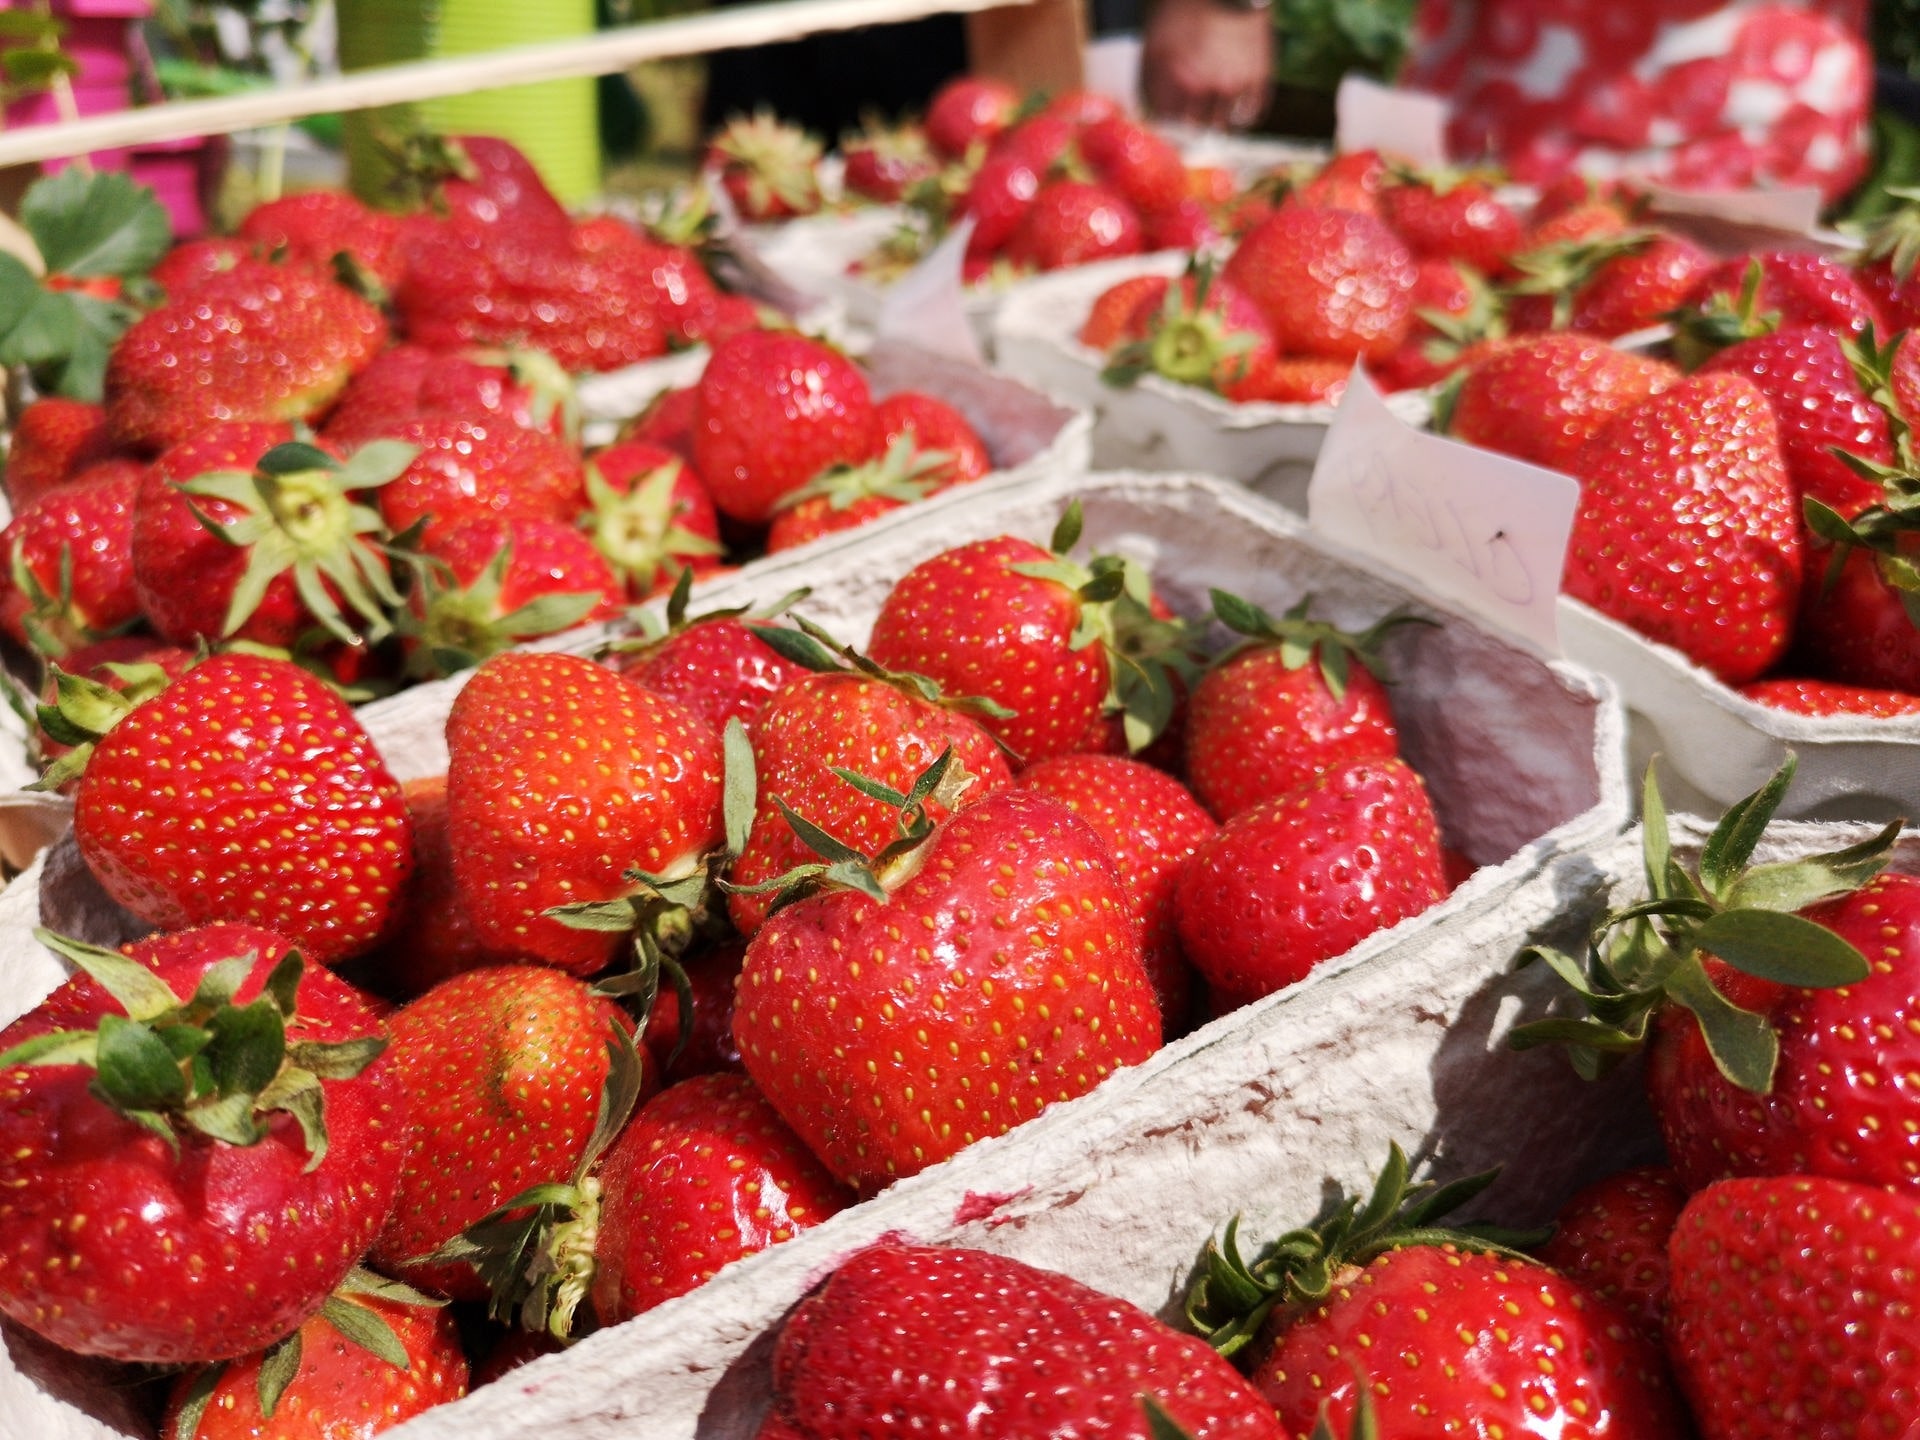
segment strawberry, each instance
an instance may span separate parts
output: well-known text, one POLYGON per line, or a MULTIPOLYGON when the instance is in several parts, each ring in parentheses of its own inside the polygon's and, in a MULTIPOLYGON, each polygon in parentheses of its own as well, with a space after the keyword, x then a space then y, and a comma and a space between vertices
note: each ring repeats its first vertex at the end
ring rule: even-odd
POLYGON ((919 1434, 964 1433, 985 1440, 1046 1436, 1138 1440, 1177 1434, 1208 1440, 1281 1440, 1272 1413, 1242 1377, 1198 1340, 1173 1330, 1127 1302, 1100 1293, 1065 1276, 980 1250, 921 1247, 888 1240, 853 1254, 786 1319, 773 1356, 774 1398, 757 1440, 902 1440, 919 1434))
POLYGON ((686 612, 691 575, 685 570, 668 601, 664 631, 650 631, 614 646, 608 662, 636 683, 679 704, 700 717, 718 734, 735 718, 751 726, 777 692, 810 671, 772 648, 746 623, 745 612, 720 612, 688 618, 686 612))
POLYGON ((975 717, 979 703, 944 697, 937 685, 922 676, 891 673, 849 650, 831 652, 816 629, 793 632, 762 625, 754 631, 787 660, 812 672, 781 685, 754 721, 750 735, 758 782, 751 828, 732 868, 728 912, 740 933, 752 936, 766 919, 773 901, 758 889, 811 859, 813 854, 790 822, 795 811, 862 855, 877 855, 899 837, 898 806, 847 784, 843 771, 903 792, 948 748, 973 782, 956 793, 941 792, 926 799, 927 813, 934 821, 1009 784, 1011 772, 990 734, 975 717))
POLYGON ((1464 367, 1449 411, 1448 430, 1455 438, 1557 470, 1570 471, 1580 448, 1617 414, 1679 382, 1682 373, 1664 361, 1619 350, 1602 339, 1575 333, 1555 333, 1522 337, 1490 351, 1464 367))
POLYGON ((569 215, 547 187, 530 159, 509 141, 495 137, 474 135, 449 137, 420 133, 408 137, 403 157, 406 178, 428 195, 430 211, 476 244, 546 247, 564 243, 572 228, 569 215))
POLYGON ((587 499, 593 510, 585 523, 594 545, 618 574, 627 597, 638 602, 670 588, 674 577, 685 567, 711 568, 723 553, 716 510, 701 480, 676 453, 645 441, 627 440, 600 449, 587 464, 586 476, 587 499))
POLYGON ((378 311, 343 287, 298 268, 245 260, 199 286, 189 297, 163 303, 134 323, 113 349, 105 376, 105 404, 111 433, 118 444, 149 453, 193 437, 206 425, 222 421, 289 421, 316 417, 385 343, 387 326, 378 311))
POLYGON ((1220 1010, 1243 1004, 1303 980, 1321 962, 1344 954, 1367 937, 1446 898, 1438 826, 1421 778, 1397 758, 1341 763, 1298 788, 1239 813, 1192 854, 1178 880, 1176 914, 1182 950, 1213 988, 1220 1010))
POLYGON ((1186 172, 1178 150, 1171 142, 1147 126, 1116 112, 1080 129, 1075 142, 1081 158, 1101 182, 1142 215, 1165 211, 1177 205, 1186 193, 1186 172))
POLYGON ((937 396, 914 390, 898 390, 877 401, 875 409, 883 448, 905 437, 917 452, 937 452, 946 457, 944 466, 933 475, 940 487, 977 479, 993 470, 993 460, 986 443, 963 413, 937 396))
POLYGON ((252 1440, 270 1434, 294 1440, 324 1440, 372 1425, 383 1429, 467 1394, 469 1370, 454 1313, 444 1308, 386 1298, 382 1291, 402 1289, 361 1271, 365 1289, 329 1299, 326 1311, 305 1321, 286 1342, 298 1368, 284 1381, 265 1372, 286 1358, 279 1346, 211 1371, 188 1371, 175 1380, 162 1422, 161 1440, 252 1440))
POLYGON ((1611 1302, 1655 1340, 1660 1337, 1667 1305, 1669 1271, 1668 1242, 1688 1195, 1671 1170, 1663 1166, 1646 1166, 1617 1172, 1585 1187, 1565 1203, 1556 1216, 1554 1234, 1534 1251, 1538 1259, 1611 1302))
POLYGON ((1143 338, 1145 317, 1157 310, 1165 299, 1172 281, 1161 275, 1138 275, 1119 281, 1097 296, 1078 334, 1079 342, 1103 353, 1123 342, 1143 338))
POLYGON ((693 459, 693 435, 698 425, 699 391, 697 385, 663 390, 650 401, 646 408, 622 429, 620 439, 649 443, 671 451, 690 463, 693 459))
POLYGON ((285 426, 256 423, 207 426, 196 439, 171 447, 154 462, 138 494, 132 537, 133 576, 146 615, 161 635, 184 645, 233 637, 289 650, 309 629, 320 628, 347 643, 360 631, 377 640, 390 633, 389 615, 400 605, 384 548, 385 528, 377 511, 354 496, 385 485, 406 471, 416 452, 404 442, 380 441, 364 447, 344 463, 314 445, 287 442, 285 426))
POLYGON ((879 451, 879 431, 866 378, 847 358, 826 346, 798 335, 751 331, 717 345, 699 382, 699 412, 694 435, 694 463, 720 512, 746 524, 759 524, 769 519, 777 502, 831 465, 861 463, 879 451))
POLYGON ((1568 329, 1609 339, 1663 323, 1674 310, 1689 302, 1715 263, 1703 248, 1681 237, 1657 231, 1631 230, 1619 234, 1527 250, 1514 260, 1521 277, 1511 284, 1510 324, 1517 331, 1568 329))
POLYGON ((744 955, 744 944, 734 940, 712 949, 681 957, 681 969, 687 981, 687 995, 691 1003, 691 1017, 683 1035, 681 994, 675 986, 658 991, 642 1039, 657 1063, 665 1083, 671 1085, 702 1074, 743 1071, 739 1051, 732 1034, 735 987, 744 955))
POLYGON ((1002 81, 987 77, 966 75, 947 82, 934 95, 928 105, 925 120, 926 137, 936 152, 947 159, 961 158, 975 144, 990 141, 1011 123, 1021 104, 1018 92, 1002 81))
POLYGON ((857 135, 844 136, 840 149, 844 160, 844 185, 848 191, 886 204, 902 201, 909 188, 934 177, 939 165, 924 131, 911 126, 889 127, 871 122, 857 135))
POLYGON ((1727 307, 1750 285, 1749 270, 1758 270, 1755 308, 1761 312, 1779 312, 1778 327, 1809 325, 1856 338, 1869 327, 1888 334, 1884 318, 1847 266, 1838 260, 1806 251, 1760 251, 1723 261, 1700 277, 1687 301, 1694 307, 1710 312, 1727 307))
POLYGON ((736 116, 730 119, 709 146, 708 165, 715 168, 731 202, 742 219, 755 223, 815 213, 822 204, 817 172, 821 156, 821 143, 797 127, 778 120, 770 110, 761 109, 750 117, 736 116))
POLYGON ((371 1249, 371 1263, 433 1293, 465 1299, 484 1299, 489 1289, 471 1262, 436 1255, 443 1244, 535 1184, 564 1182, 574 1173, 593 1138, 610 1074, 609 1045, 630 1044, 616 1008, 581 981, 543 966, 505 964, 454 974, 391 1016, 392 1062, 411 1102, 408 1144, 394 1205, 371 1249))
POLYGON ((1284 1435, 1368 1435, 1633 1437, 1637 1440, 1680 1440, 1686 1431, 1657 1346, 1599 1296, 1527 1258, 1516 1249, 1541 1237, 1481 1224, 1449 1225, 1444 1216, 1485 1190, 1498 1172, 1466 1177, 1443 1187, 1409 1183, 1407 1160, 1396 1143, 1370 1196, 1340 1199, 1311 1224, 1289 1232, 1250 1262, 1241 1255, 1235 1221, 1203 1257, 1200 1278, 1186 1298, 1187 1318, 1225 1355, 1249 1350, 1255 1384, 1274 1406, 1284 1435), (1363 1429, 1355 1420, 1370 1399, 1372 1413, 1363 1429))
POLYGON ((1495 194, 1490 184, 1469 174, 1436 174, 1425 178, 1402 170, 1379 190, 1377 200, 1381 216, 1419 258, 1436 258, 1464 262, 1485 276, 1500 274, 1521 244, 1523 229, 1520 219, 1495 194))
POLYGON ((554 520, 521 517, 466 520, 432 528, 421 548, 416 581, 401 628, 408 644, 410 672, 426 679, 465 670, 518 643, 618 615, 625 591, 586 535, 554 520))
POLYGON ((1412 321, 1412 294, 1417 274, 1410 251, 1379 218, 1351 211, 1290 204, 1246 233, 1223 268, 1223 277, 1250 295, 1270 321, 1278 348, 1284 352, 1348 360, 1385 358, 1403 341, 1412 321))
POLYGON ((765 542, 769 554, 791 549, 830 534, 857 527, 945 488, 952 461, 946 452, 920 449, 910 432, 890 442, 884 455, 861 465, 831 467, 780 499, 765 542))
POLYGON ((49 395, 30 403, 14 417, 10 444, 6 452, 4 477, 7 499, 16 514, 41 495, 63 483, 77 471, 112 455, 115 447, 108 433, 104 408, 92 402, 49 395))
POLYGON ((344 191, 317 189, 289 195, 257 204, 236 226, 236 237, 253 245, 259 253, 306 267, 327 278, 334 278, 338 257, 342 257, 379 291, 381 298, 400 282, 405 270, 404 225, 396 216, 372 209, 344 191))
POLYGON ((1338 402, 1351 375, 1351 364, 1339 360, 1311 357, 1281 356, 1246 378, 1238 387, 1237 398, 1265 400, 1276 403, 1328 406, 1338 402))
POLYGON ((1392 167, 1386 156, 1370 148, 1336 154, 1321 164, 1303 164, 1271 176, 1266 183, 1268 188, 1283 187, 1286 205, 1322 209, 1341 209, 1377 216, 1381 213, 1379 196, 1391 179, 1392 167))
POLYGON ((1583 485, 1567 551, 1563 590, 1655 641, 1671 645, 1730 685, 1756 678, 1784 653, 1790 636, 1804 562, 1796 498, 1782 458, 1772 409, 1752 382, 1731 374, 1689 377, 1619 415, 1579 450, 1573 468, 1583 485))
MULTIPOLYGON (((1086 1093, 1118 1067, 1139 1063, 1159 1046, 1161 1020, 1127 903, 1104 841, 1065 806, 1045 795, 1001 789, 933 826, 923 808, 925 785, 896 797, 907 819, 905 839, 850 887, 824 890, 774 912, 750 940, 738 985, 734 1029, 746 1069, 790 1126, 840 1180, 867 1194, 953 1155, 976 1139, 1003 1133, 1054 1103, 1086 1093)), ((845 876, 862 855, 824 834, 825 853, 845 876)), ((935 793, 953 772, 938 762, 927 770, 935 793)))
POLYGON ((1705 1440, 1756 1440, 1787 1435, 1822 1440, 1909 1433, 1920 1383, 1909 1277, 1920 1267, 1920 1203, 1910 1196, 1828 1178, 1794 1176, 1723 1181, 1695 1195, 1681 1214, 1671 1242, 1672 1276, 1668 1328, 1675 1372, 1705 1440))
POLYGON ((55 658, 134 623, 140 616, 140 598, 134 582, 132 546, 134 503, 143 481, 136 471, 66 484, 19 508, 0 536, 7 569, 0 577, 0 629, 17 642, 55 658))
POLYGON ((1191 691, 1185 736, 1185 772, 1199 801, 1221 821, 1295 790, 1333 767, 1361 760, 1387 760, 1399 755, 1398 736, 1386 690, 1374 673, 1386 633, 1411 617, 1393 614, 1356 636, 1307 617, 1311 601, 1304 600, 1280 620, 1226 591, 1212 591, 1214 615, 1246 641, 1213 662, 1191 691))
POLYGON ((406 1101, 371 1008, 348 984, 301 961, 286 937, 249 925, 211 925, 139 942, 120 954, 43 936, 79 972, 0 1036, 0 1314, 71 1351, 165 1365, 222 1359, 261 1349, 319 1310, 376 1233, 396 1192, 406 1101))
POLYGON ((447 725, 449 822, 457 889, 485 945, 586 975, 611 962, 620 936, 608 930, 572 928, 547 913, 556 906, 617 900, 693 874, 721 838, 721 750, 719 737, 693 714, 590 661, 564 654, 507 652, 484 663, 455 700, 447 725))
POLYGON ((169 299, 178 300, 188 297, 207 280, 224 275, 242 261, 253 262, 260 259, 256 245, 232 236, 205 236, 173 246, 152 268, 148 278, 161 289, 169 299))
POLYGON ((300 946, 309 959, 327 965, 372 948, 389 924, 412 863, 412 834, 400 790, 348 706, 320 681, 289 662, 244 654, 209 658, 130 710, 109 692, 67 678, 61 682, 59 708, 43 710, 43 723, 64 743, 94 740, 48 773, 54 781, 85 764, 75 797, 74 834, 85 862, 110 896, 145 922, 170 929, 224 919, 266 925, 300 946), (93 723, 75 725, 74 710, 93 723))
POLYGON ((1905 691, 1858 686, 1803 677, 1774 677, 1751 682, 1738 688, 1741 694, 1757 703, 1792 714, 1816 716, 1825 715, 1861 715, 1884 718, 1920 713, 1920 695, 1905 691))
POLYGON ((854 1198, 826 1172, 745 1075, 714 1074, 696 1077, 667 1089, 642 1108, 606 1154, 598 1170, 603 1197, 594 1252, 593 1303, 601 1324, 613 1325, 699 1286, 728 1263, 787 1240, 845 1208, 854 1198))
POLYGON ((1182 1031, 1190 1008, 1191 975, 1180 950, 1175 918, 1176 883, 1186 858, 1220 828, 1179 780, 1137 760, 1106 754, 1075 754, 1057 757, 1024 769, 1016 781, 1016 788, 1049 794, 1090 824, 1107 843, 1130 908, 1140 926, 1142 960, 1154 989, 1169 1039, 1182 1031))
POLYGON ((1139 213, 1117 191, 1102 185, 1070 180, 1057 180, 1041 185, 1006 242, 1005 255, 1016 264, 1046 271, 1142 252, 1145 246, 1139 213))
POLYGON ((373 439, 398 437, 408 423, 424 415, 448 415, 484 422, 498 417, 527 428, 549 430, 565 439, 576 426, 578 406, 570 378, 545 355, 538 351, 446 353, 403 342, 384 351, 352 380, 328 416, 322 435, 328 443, 350 450, 373 439))
POLYGON ((1223 230, 1214 212, 1204 200, 1190 196, 1183 196, 1168 207, 1142 213, 1143 233, 1142 249, 1148 252, 1163 250, 1211 251, 1223 248, 1223 230))
POLYGON ((414 837, 415 868, 404 897, 399 922, 380 948, 351 968, 355 978, 377 993, 403 1001, 412 1000, 454 974, 508 961, 512 957, 490 949, 477 936, 470 915, 457 901, 449 836, 446 776, 438 775, 406 781, 402 789, 414 837))
POLYGON ((1022 224, 1040 190, 1050 161, 1036 163, 1023 152, 1013 150, 989 154, 975 171, 956 212, 955 219, 971 218, 975 225, 967 245, 968 260, 987 260, 1003 251, 1022 224))
POLYGON ((502 420, 429 415, 404 425, 396 438, 419 451, 398 477, 380 488, 380 515, 396 534, 425 519, 431 525, 451 524, 461 519, 535 517, 571 523, 585 505, 585 475, 576 450, 554 437, 502 420))

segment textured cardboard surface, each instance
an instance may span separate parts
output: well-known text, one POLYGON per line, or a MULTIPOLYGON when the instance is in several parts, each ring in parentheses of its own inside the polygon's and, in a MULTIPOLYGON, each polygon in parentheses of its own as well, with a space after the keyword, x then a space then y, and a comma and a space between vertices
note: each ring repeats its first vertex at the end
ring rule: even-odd
MULTIPOLYGON (((708 1286, 394 1431, 417 1440, 504 1440, 540 1430, 557 1440, 750 1436, 763 1398, 769 1328, 840 1255, 889 1231, 986 1246, 1064 1271, 1155 1309, 1167 1310, 1205 1239, 1236 1211, 1255 1242, 1317 1209, 1326 1183, 1363 1184, 1395 1138, 1451 1175, 1536 1150, 1546 1163, 1494 1193, 1502 1214, 1538 1216, 1600 1165, 1643 1146, 1644 1129, 1596 1121, 1631 1108, 1631 1076, 1603 1089, 1581 1087, 1556 1057, 1507 1055, 1499 1037, 1544 1002, 1541 976, 1508 973, 1516 949, 1550 929, 1572 944, 1621 863, 1609 860, 1628 813, 1621 716, 1602 681, 1534 657, 1443 612, 1415 605, 1440 624, 1396 630, 1391 655, 1395 702, 1409 758, 1426 776, 1451 841, 1484 867, 1438 908, 1370 939, 1299 986, 1216 1021, 1082 1098, 898 1186, 796 1240, 727 1270, 708 1286), (1563 1137, 1584 1116, 1596 1122, 1582 1141, 1563 1137)), ((911 565, 954 542, 1008 531, 1044 540, 1069 493, 1085 504, 1087 545, 1146 559, 1175 609, 1198 614, 1210 585, 1230 587, 1274 611, 1311 591, 1320 613, 1349 624, 1371 620, 1409 597, 1318 549, 1295 518, 1226 481, 1122 474, 1046 482, 966 507, 931 503, 875 528, 857 545, 776 563, 711 588, 718 605, 815 585, 804 612, 850 640, 863 638, 885 589, 911 565)), ((138 930, 100 896, 67 839, 0 897, 0 1017, 17 1013, 58 980, 61 966, 26 934, 36 921, 104 943, 138 930)), ((20 1415, 57 1440, 139 1435, 77 1359, 38 1379, 15 1360, 0 1364, 0 1416, 20 1415)), ((457 684, 443 681, 366 709, 369 726, 398 774, 426 774, 445 764, 440 729, 457 684)), ((11 1356, 27 1347, 0 1329, 11 1356)))

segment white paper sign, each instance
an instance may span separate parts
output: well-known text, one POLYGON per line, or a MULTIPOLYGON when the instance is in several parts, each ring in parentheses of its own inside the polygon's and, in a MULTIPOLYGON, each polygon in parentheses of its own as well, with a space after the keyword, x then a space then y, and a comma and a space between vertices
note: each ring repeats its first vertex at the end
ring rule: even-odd
POLYGON ((1653 185, 1649 187, 1655 213, 1722 220, 1803 234, 1817 229, 1822 207, 1822 194, 1815 186, 1714 192, 1688 191, 1653 185))
POLYGON ((875 338, 898 340, 978 366, 984 361, 966 309, 963 267, 966 248, 975 224, 971 216, 959 221, 934 249, 887 290, 875 322, 875 338))
POLYGON ((1371 148, 1402 156, 1419 166, 1433 168, 1445 165, 1447 158, 1445 133, 1448 116, 1448 103, 1440 97, 1385 86, 1363 76, 1350 74, 1341 80, 1336 95, 1336 150, 1343 153, 1371 148))
POLYGON ((1309 524, 1340 546, 1369 555, 1457 607, 1554 657, 1560 656, 1556 606, 1568 538, 1578 498, 1578 484, 1571 476, 1416 430, 1394 414, 1357 366, 1320 450, 1308 491, 1309 524))

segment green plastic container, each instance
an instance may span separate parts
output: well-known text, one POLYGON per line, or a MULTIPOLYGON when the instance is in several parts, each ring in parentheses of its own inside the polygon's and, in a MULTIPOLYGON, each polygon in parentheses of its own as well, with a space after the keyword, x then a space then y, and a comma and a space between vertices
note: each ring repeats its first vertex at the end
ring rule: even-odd
MULTIPOLYGON (((586 78, 552 81, 431 100, 350 115, 346 127, 351 184, 364 199, 380 204, 391 172, 378 138, 423 126, 446 134, 479 133, 507 138, 526 152, 562 203, 576 203, 600 193, 601 181, 596 81, 586 78)), ((594 0, 339 0, 341 62, 345 70, 475 53, 593 33, 595 27, 594 0)))

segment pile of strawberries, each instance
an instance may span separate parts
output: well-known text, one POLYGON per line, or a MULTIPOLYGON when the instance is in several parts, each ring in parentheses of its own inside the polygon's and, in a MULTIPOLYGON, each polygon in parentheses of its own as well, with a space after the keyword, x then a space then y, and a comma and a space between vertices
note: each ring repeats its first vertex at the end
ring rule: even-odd
POLYGON ((499 142, 469 140, 461 151, 483 176, 442 180, 440 209, 397 219, 326 191, 260 205, 232 237, 177 246, 152 269, 157 298, 111 347, 99 399, 46 395, 18 415, 4 477, 12 518, 0 538, 0 631, 39 660, 85 675, 103 665, 152 661, 176 672, 197 650, 241 646, 291 656, 362 697, 469 665, 509 644, 606 617, 669 586, 684 565, 706 573, 730 559, 801 544, 989 471, 993 460, 967 418, 938 398, 910 390, 876 398, 863 371, 836 350, 788 331, 763 330, 747 302, 716 291, 695 256, 608 218, 574 223, 499 142), (714 346, 699 383, 664 395, 614 443, 587 454, 578 443, 569 369, 660 354, 669 341, 714 346), (526 261, 522 279, 563 261, 537 238, 539 216, 553 216, 551 245, 566 243, 577 320, 529 290, 508 296, 505 265, 526 261), (651 274, 652 299, 626 307, 600 269, 633 264, 651 274), (334 277, 333 257, 383 278, 392 314, 334 277), (706 322, 746 308, 741 324, 706 322))

